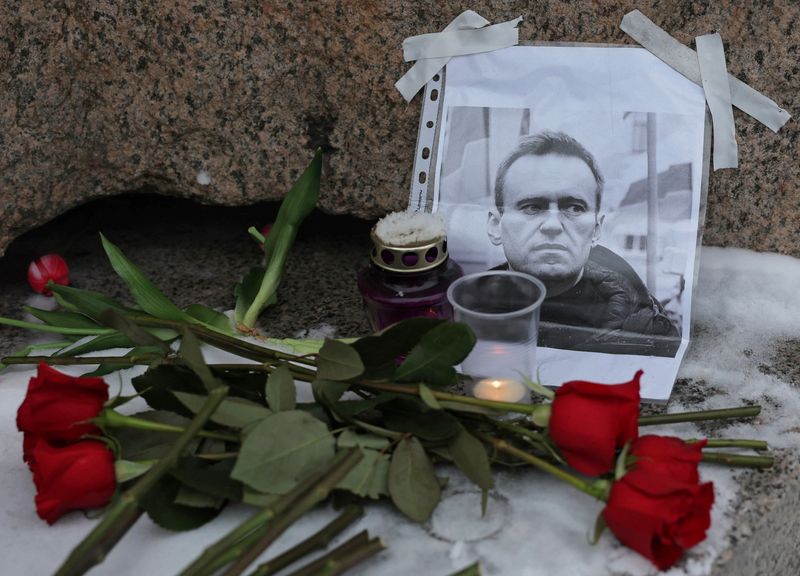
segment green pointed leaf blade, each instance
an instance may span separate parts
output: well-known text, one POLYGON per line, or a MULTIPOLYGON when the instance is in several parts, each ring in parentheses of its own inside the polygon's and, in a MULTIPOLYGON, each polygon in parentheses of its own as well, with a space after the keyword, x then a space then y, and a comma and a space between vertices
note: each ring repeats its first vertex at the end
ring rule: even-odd
MULTIPOLYGON (((243 429, 271 415, 272 411, 265 407, 243 398, 229 397, 223 400, 210 419, 214 423, 233 428, 243 429)), ((180 402, 193 413, 197 413, 201 409, 207 398, 203 395, 176 391, 172 393, 180 402)))
POLYGON ((236 322, 242 324, 246 312, 255 299, 265 273, 265 267, 252 267, 235 286, 234 293, 236 300, 234 312, 236 322))
POLYGON ((433 392, 424 384, 419 384, 420 397, 425 404, 429 407, 435 410, 442 410, 442 406, 433 394, 433 392))
POLYGON ((317 357, 317 378, 321 380, 331 380, 338 381, 349 380, 362 374, 364 370, 364 365, 357 351, 352 346, 336 340, 326 339, 317 357))
POLYGON ((115 473, 115 477, 118 484, 124 483, 141 476, 147 472, 157 461, 156 460, 140 461, 132 461, 119 459, 114 462, 115 473))
POLYGON ((207 365, 203 356, 198 339, 189 329, 183 329, 180 348, 180 355, 184 362, 197 376, 204 384, 206 390, 210 391, 220 386, 220 382, 216 379, 207 365))
POLYGON ((271 409, 276 412, 281 411, 294 410, 296 406, 296 389, 293 377, 287 365, 283 365, 269 375, 266 387, 266 393, 267 401, 271 409))
POLYGON ((101 242, 112 267, 128 286, 134 299, 141 308, 148 313, 160 319, 186 321, 195 321, 192 317, 182 311, 174 304, 128 259, 120 249, 101 234, 101 242))
POLYGON ((401 439, 392 455, 389 469, 388 486, 390 497, 399 510, 414 521, 421 523, 429 519, 441 498, 441 490, 432 465, 420 442, 415 437, 401 439))
POLYGON ((362 448, 363 459, 338 483, 337 488, 347 490, 359 496, 378 500, 381 496, 388 496, 388 475, 390 463, 389 456, 378 451, 362 448))
POLYGON ((85 315, 77 312, 67 311, 50 311, 28 306, 23 306, 25 311, 48 325, 69 328, 92 329, 103 327, 85 315))
POLYGON ((311 212, 319 199, 322 162, 322 154, 321 149, 317 149, 312 160, 287 194, 282 202, 276 219, 264 244, 264 250, 269 260, 273 257, 280 234, 285 226, 292 226, 296 228, 311 212))
POLYGON ((449 450, 457 467, 474 483, 483 490, 490 490, 493 486, 489 459, 483 444, 476 438, 463 429, 449 445, 449 450))
POLYGON ((476 339, 474 334, 468 326, 458 323, 444 323, 434 328, 425 334, 396 371, 396 380, 404 382, 422 381, 434 387, 445 387, 455 383, 455 371, 452 367, 459 363, 468 355, 475 343, 476 339))
POLYGON ((194 508, 208 508, 217 509, 224 505, 225 499, 205 493, 185 485, 180 485, 173 504, 194 508))
POLYGON ((234 335, 237 333, 232 329, 230 319, 223 313, 200 304, 190 304, 184 311, 185 313, 204 325, 216 331, 230 335, 234 335))
POLYGON ((242 443, 236 463, 231 473, 231 477, 244 483, 257 491, 275 494, 284 494, 292 489, 300 479, 329 462, 335 456, 335 441, 325 424, 303 411, 296 410, 274 413, 255 424, 248 432, 242 443))
POLYGON ((170 351, 169 346, 156 336, 131 321, 124 315, 112 309, 109 309, 102 313, 100 319, 103 324, 127 336, 127 338, 137 346, 153 346, 160 347, 165 351, 170 351))
POLYGON ((58 303, 67 310, 84 314, 94 320, 100 323, 100 318, 103 312, 109 309, 112 309, 123 314, 131 312, 141 313, 141 311, 126 307, 117 301, 103 294, 87 290, 80 289, 68 286, 54 285, 50 287, 58 303))

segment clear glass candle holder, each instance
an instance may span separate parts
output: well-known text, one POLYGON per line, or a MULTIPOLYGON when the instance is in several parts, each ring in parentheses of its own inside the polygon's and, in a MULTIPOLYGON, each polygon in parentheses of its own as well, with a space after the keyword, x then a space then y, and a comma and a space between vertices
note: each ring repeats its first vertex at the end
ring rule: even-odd
POLYGON ((526 403, 530 402, 530 392, 523 380, 535 374, 535 356, 537 344, 540 308, 545 296, 545 288, 541 281, 529 275, 512 271, 489 271, 464 276, 450 285, 447 296, 454 310, 454 320, 469 325, 477 337, 475 346, 469 355, 462 363, 462 371, 473 378, 472 393, 476 397, 489 400, 526 403))

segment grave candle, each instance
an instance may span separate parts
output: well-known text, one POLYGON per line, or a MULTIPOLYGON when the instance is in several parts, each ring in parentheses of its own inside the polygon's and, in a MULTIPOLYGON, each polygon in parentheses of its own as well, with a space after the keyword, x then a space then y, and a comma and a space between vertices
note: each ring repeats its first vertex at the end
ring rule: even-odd
POLYGON ((529 393, 528 389, 520 381, 508 378, 488 378, 477 381, 473 389, 473 394, 476 398, 494 401, 513 402, 518 402, 526 398, 529 393))

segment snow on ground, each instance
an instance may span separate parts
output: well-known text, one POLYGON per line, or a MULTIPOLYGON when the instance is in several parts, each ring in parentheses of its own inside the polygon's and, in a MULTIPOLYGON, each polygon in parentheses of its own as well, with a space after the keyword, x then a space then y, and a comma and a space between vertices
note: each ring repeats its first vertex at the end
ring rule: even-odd
MULTIPOLYGON (((587 542, 601 504, 574 490, 535 472, 498 472, 487 518, 479 518, 479 493, 454 469, 439 470, 450 476, 444 501, 425 527, 408 522, 384 502, 368 506, 368 514, 337 539, 336 544, 364 529, 382 538, 389 548, 351 573, 367 575, 446 574, 480 559, 484 574, 535 576, 591 576, 614 574, 641 576, 657 573, 647 561, 623 547, 607 532, 594 547, 587 542)), ((701 270, 695 300, 694 341, 679 374, 708 393, 670 404, 669 410, 719 408, 757 401, 765 408, 758 420, 722 427, 714 436, 766 439, 772 446, 796 450, 800 445, 795 415, 800 411, 800 394, 779 370, 764 370, 775 363, 775 350, 786 342, 800 340, 800 260, 772 254, 759 254, 741 249, 703 248, 701 270)), ((15 367, 0 374, 0 493, 5 495, 0 533, 0 555, 21 574, 51 573, 92 524, 82 514, 70 514, 50 528, 35 516, 33 483, 21 457, 21 435, 15 430, 15 415, 32 370, 15 367)), ((145 519, 139 522, 93 574, 174 574, 206 546, 248 516, 249 508, 233 505, 211 524, 190 533, 166 533, 145 519)), ((707 539, 689 552, 668 574, 672 576, 700 576, 708 573, 716 556, 726 547, 732 506, 738 497, 737 471, 719 466, 702 466, 702 479, 714 481, 716 500, 707 539)), ((290 529, 276 544, 270 554, 276 554, 323 525, 335 512, 320 507, 290 529)), ((692 437, 702 436, 702 429, 689 423, 648 429, 648 433, 664 433, 692 437)), ((122 373, 123 389, 129 389, 129 379, 142 368, 122 373)), ((333 334, 333 327, 319 327, 316 337, 333 334)), ((209 360, 222 361, 223 353, 209 351, 209 360)), ((108 379, 113 389, 118 382, 115 376, 108 379)), ((64 370, 77 375, 82 370, 64 370)))

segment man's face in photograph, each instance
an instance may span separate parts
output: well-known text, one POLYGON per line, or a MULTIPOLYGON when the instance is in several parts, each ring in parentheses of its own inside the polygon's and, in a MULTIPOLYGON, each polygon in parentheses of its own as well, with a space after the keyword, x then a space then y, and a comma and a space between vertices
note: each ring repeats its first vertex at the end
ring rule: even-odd
POLYGON ((598 219, 596 200, 597 183, 589 166, 581 158, 557 154, 522 156, 510 166, 504 180, 503 191, 503 209, 493 208, 489 220, 489 236, 493 243, 502 246, 511 269, 531 274, 542 280, 560 281, 578 276, 587 261, 593 242, 599 238, 602 219, 598 219))

